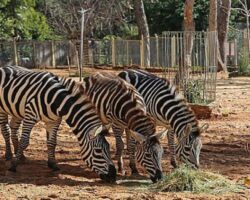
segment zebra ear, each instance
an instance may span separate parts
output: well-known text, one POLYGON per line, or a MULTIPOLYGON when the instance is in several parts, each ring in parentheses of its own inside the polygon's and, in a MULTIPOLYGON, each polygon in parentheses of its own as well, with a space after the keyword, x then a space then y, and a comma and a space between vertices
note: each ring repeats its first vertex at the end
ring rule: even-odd
POLYGON ((108 130, 113 126, 111 124, 107 124, 103 126, 108 130))
POLYGON ((203 124, 200 128, 200 131, 201 133, 206 131, 209 127, 208 123, 203 124))
POLYGON ((188 123, 184 129, 184 133, 186 136, 190 136, 188 135, 190 134, 192 129, 192 126, 189 122, 189 125, 188 123))
POLYGON ((95 137, 99 135, 103 130, 103 126, 98 127, 95 131, 94 137, 95 135, 95 137))
POLYGON ((100 134, 105 130, 108 130, 106 128, 101 125, 102 126, 100 126, 96 128, 91 130, 89 134, 90 135, 90 139, 92 139, 99 135, 100 134))
POLYGON ((83 83, 79 84, 79 89, 81 93, 85 94, 86 92, 86 88, 85 90, 86 86, 84 81, 83 83))
POLYGON ((145 141, 146 141, 147 138, 141 134, 138 133, 134 131, 130 130, 131 135, 137 142, 141 143, 145 141))
POLYGON ((162 139, 164 139, 167 135, 168 131, 169 130, 165 128, 164 130, 151 136, 150 137, 150 138, 155 137, 159 140, 162 139))

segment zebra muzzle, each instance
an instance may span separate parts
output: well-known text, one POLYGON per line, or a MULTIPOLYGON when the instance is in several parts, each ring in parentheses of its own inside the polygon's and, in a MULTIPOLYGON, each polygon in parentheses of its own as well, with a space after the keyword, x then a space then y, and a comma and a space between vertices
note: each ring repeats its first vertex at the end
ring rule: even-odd
POLYGON ((100 178, 104 181, 110 183, 114 183, 116 180, 116 167, 115 169, 114 165, 109 165, 108 172, 108 174, 100 174, 100 178))
POLYGON ((157 169, 154 177, 151 176, 150 179, 151 179, 153 183, 155 183, 162 179, 163 177, 163 175, 161 171, 157 169))

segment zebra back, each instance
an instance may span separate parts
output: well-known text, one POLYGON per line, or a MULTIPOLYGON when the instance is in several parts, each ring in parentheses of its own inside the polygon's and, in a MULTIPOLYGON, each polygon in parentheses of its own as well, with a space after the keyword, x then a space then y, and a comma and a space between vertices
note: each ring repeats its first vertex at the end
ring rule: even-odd
POLYGON ((128 129, 133 130, 145 136, 149 136, 155 134, 155 124, 154 119, 148 116, 144 100, 135 88, 120 78, 112 75, 98 73, 91 76, 85 78, 82 87, 81 91, 89 96, 89 97, 99 113, 104 122, 109 123, 113 123, 128 129))
MULTIPOLYGON (((23 119, 25 125, 32 126, 38 121, 42 120, 46 123, 50 123, 57 122, 63 118, 72 129, 78 140, 81 148, 81 155, 90 168, 98 173, 105 179, 115 179, 116 173, 109 152, 109 146, 104 136, 107 130, 99 131, 102 126, 102 123, 93 106, 86 95, 81 94, 79 88, 73 80, 64 80, 60 81, 58 77, 48 72, 36 72, 19 67, 13 66, 0 68, 0 114, 5 114, 10 115, 19 119, 23 119), (95 136, 96 131, 101 132, 101 134, 95 136)), ((24 138, 24 141, 28 139, 30 132, 27 132, 24 138)), ((28 127, 30 131, 33 127, 28 127)), ((25 141, 25 145, 29 143, 25 141)))

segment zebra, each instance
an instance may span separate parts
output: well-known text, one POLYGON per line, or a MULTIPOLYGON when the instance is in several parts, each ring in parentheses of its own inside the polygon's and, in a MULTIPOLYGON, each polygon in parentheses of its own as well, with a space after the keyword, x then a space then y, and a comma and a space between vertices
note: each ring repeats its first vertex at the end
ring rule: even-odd
MULTIPOLYGON (((177 167, 176 153, 180 160, 195 168, 199 168, 199 155, 202 147, 201 134, 204 130, 208 128, 208 124, 205 124, 201 127, 199 127, 198 122, 193 112, 182 96, 177 93, 175 86, 171 84, 168 80, 160 78, 148 72, 138 69, 134 70, 130 69, 119 73, 118 76, 134 86, 144 99, 149 114, 155 119, 157 124, 166 127, 170 126, 171 127, 167 134, 170 151, 170 161, 172 166, 177 167), (175 138, 176 137, 177 141, 175 144, 175 138)), ((116 140, 118 154, 121 154, 124 146, 121 138, 116 140)), ((119 138, 123 129, 113 131, 117 138, 119 138)), ((135 141, 132 139, 129 140, 129 149, 133 148, 135 141)))
POLYGON ((65 86, 59 81, 57 76, 47 72, 36 72, 16 66, 8 66, 0 68, 0 124, 2 133, 4 137, 6 147, 6 151, 5 155, 6 159, 10 159, 12 155, 10 144, 10 130, 8 122, 8 116, 12 116, 11 127, 17 130, 21 122, 23 122, 21 138, 15 149, 16 156, 12 161, 9 170, 15 172, 23 154, 23 151, 28 147, 30 134, 33 127, 38 121, 44 121, 46 125, 47 137, 48 159, 48 167, 54 170, 58 169, 55 158, 56 134, 62 119, 71 127, 78 140, 81 149, 80 153, 83 159, 89 168, 99 174, 100 178, 108 182, 114 182, 116 179, 116 170, 110 155, 109 144, 104 136, 109 132, 104 128, 100 119, 91 103, 86 96, 80 93, 79 84, 73 83, 72 88, 68 89, 70 86, 65 86))
MULTIPOLYGON (((138 162, 144 167, 149 174, 152 181, 155 182, 162 178, 162 174, 161 161, 163 150, 159 142, 159 138, 165 133, 164 131, 156 136, 155 131, 155 122, 151 117, 147 115, 145 104, 141 95, 137 92, 133 86, 127 83, 119 77, 102 73, 97 73, 84 79, 80 89, 83 94, 87 95, 97 110, 103 122, 107 124, 112 124, 113 128, 119 129, 120 127, 129 129, 132 135, 140 144, 137 145, 136 155, 131 150, 130 157, 134 158, 136 157, 138 162)), ((135 166, 135 163, 130 162, 130 167, 135 166)), ((118 167, 123 168, 123 164, 118 167)))

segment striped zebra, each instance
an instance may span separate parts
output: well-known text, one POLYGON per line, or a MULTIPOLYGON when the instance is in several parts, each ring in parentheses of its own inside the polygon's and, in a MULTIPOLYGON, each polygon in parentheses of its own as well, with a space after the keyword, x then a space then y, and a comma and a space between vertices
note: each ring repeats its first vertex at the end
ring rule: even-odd
MULTIPOLYGON (((107 124, 112 124, 113 127, 119 129, 119 127, 126 128, 131 131, 132 136, 140 143, 137 147, 136 155, 129 155, 134 158, 136 157, 138 162, 144 167, 149 174, 152 181, 155 182, 162 178, 162 174, 161 161, 163 150, 159 142, 159 137, 161 137, 164 132, 157 135, 155 133, 155 123, 151 117, 147 115, 145 104, 141 95, 137 92, 133 86, 127 83, 119 77, 106 74, 97 73, 84 79, 82 86, 80 89, 83 93, 87 95, 97 110, 103 122, 107 124)), ((120 167, 124 167, 120 165, 120 167)))
MULTIPOLYGON (((202 145, 200 134, 207 128, 207 123, 203 127, 199 127, 198 122, 193 112, 184 99, 177 92, 173 84, 172 86, 169 81, 158 77, 145 71, 141 70, 127 70, 122 72, 118 76, 125 80, 129 83, 133 85, 142 96, 146 104, 147 110, 150 115, 155 119, 157 124, 166 127, 170 125, 171 129, 168 133, 168 141, 170 150, 171 164, 175 167, 177 167, 176 154, 184 162, 195 168, 199 168, 199 156, 202 145), (177 141, 175 144, 175 137, 177 141)), ((118 152, 123 150, 123 144, 121 139, 117 139, 117 150, 118 152)), ((129 148, 133 148, 135 141, 131 139, 129 143, 129 148)), ((121 131, 114 134, 119 136, 123 130, 120 130, 121 131)))
POLYGON ((100 178, 108 182, 112 182, 116 180, 116 170, 110 156, 109 145, 104 136, 108 133, 103 127, 100 119, 91 103, 86 96, 80 93, 79 86, 75 83, 66 87, 58 79, 58 77, 46 72, 34 72, 17 66, 0 68, 0 123, 1 129, 6 145, 6 159, 12 158, 12 154, 10 144, 10 130, 8 122, 8 115, 13 117, 10 124, 12 130, 16 131, 21 122, 23 123, 21 137, 19 143, 17 138, 15 150, 16 155, 11 164, 10 171, 16 171, 16 168, 19 163, 24 151, 29 146, 29 141, 30 133, 34 125, 39 121, 44 121, 46 125, 48 154, 48 166, 54 170, 58 169, 55 158, 56 136, 57 130, 63 118, 72 129, 78 140, 81 149, 80 152, 83 159, 92 170, 99 174, 100 178))

